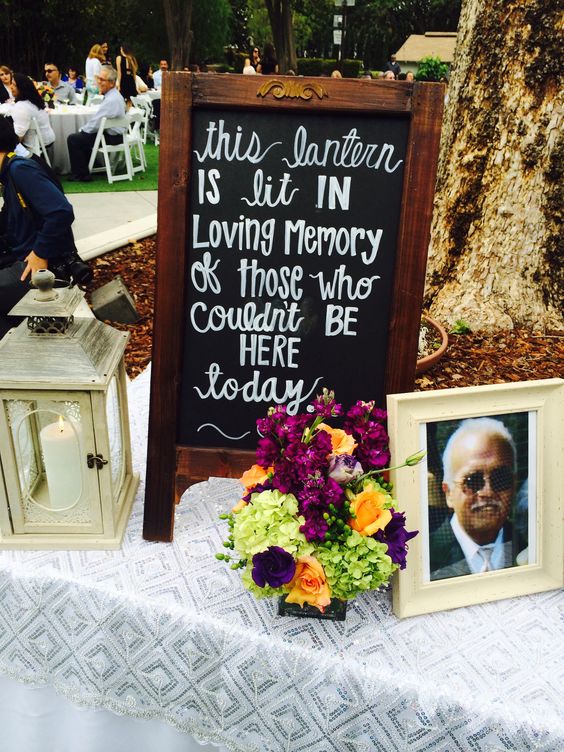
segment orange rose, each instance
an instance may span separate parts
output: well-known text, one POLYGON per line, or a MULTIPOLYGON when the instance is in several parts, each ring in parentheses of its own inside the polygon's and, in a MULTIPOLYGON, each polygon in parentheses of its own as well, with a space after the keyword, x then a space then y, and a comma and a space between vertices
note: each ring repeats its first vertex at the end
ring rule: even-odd
POLYGON ((330 434, 332 445, 332 454, 352 454, 357 445, 352 436, 341 429, 337 429, 323 423, 320 423, 318 427, 330 434))
POLYGON ((256 485, 260 483, 264 483, 268 477, 268 473, 274 469, 270 467, 266 470, 258 464, 254 464, 251 468, 244 472, 240 480, 240 481, 246 488, 248 490, 256 485))
MULTIPOLYGON (((266 470, 261 466, 255 463, 251 468, 244 472, 242 476, 239 480, 245 487, 247 494, 256 484, 263 483, 267 480, 269 473, 273 471, 273 467, 270 467, 266 470)), ((247 502, 242 499, 231 509, 232 513, 237 513, 247 505, 247 502)))
POLYGON ((365 490, 355 496, 351 504, 351 511, 355 513, 356 517, 349 520, 348 523, 352 529, 357 531, 362 535, 367 536, 371 536, 378 530, 385 528, 392 518, 391 510, 383 508, 386 501, 386 496, 378 491, 372 490, 365 490))
POLYGON ((286 599, 287 603, 298 603, 303 609, 303 604, 307 603, 318 608, 322 612, 331 603, 330 593, 323 568, 317 559, 311 556, 302 556, 297 561, 295 574, 293 579, 289 584, 290 591, 286 599))

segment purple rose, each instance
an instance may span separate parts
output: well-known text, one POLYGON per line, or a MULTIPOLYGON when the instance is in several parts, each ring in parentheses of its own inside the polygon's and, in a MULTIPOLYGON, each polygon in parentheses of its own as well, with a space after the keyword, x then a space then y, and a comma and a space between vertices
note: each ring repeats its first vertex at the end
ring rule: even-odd
POLYGON ((262 588, 267 584, 274 588, 278 588, 292 580, 294 576, 296 568, 296 564, 293 556, 282 548, 277 546, 271 546, 264 551, 256 554, 252 558, 253 567, 252 572, 252 578, 257 585, 262 588))
POLYGON ((328 471, 328 477, 342 485, 346 484, 363 474, 363 469, 361 465, 354 456, 347 454, 334 455, 330 463, 328 471))

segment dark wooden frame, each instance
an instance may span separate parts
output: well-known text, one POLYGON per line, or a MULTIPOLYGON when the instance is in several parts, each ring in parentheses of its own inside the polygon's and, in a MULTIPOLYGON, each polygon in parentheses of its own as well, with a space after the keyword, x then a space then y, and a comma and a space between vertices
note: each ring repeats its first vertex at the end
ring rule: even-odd
POLYGON ((188 193, 191 150, 191 113, 193 109, 209 107, 253 111, 340 112, 408 116, 410 122, 390 319, 385 382, 386 394, 413 390, 419 329, 444 98, 444 85, 403 82, 379 82, 348 80, 196 74, 177 72, 164 76, 159 177, 157 273, 144 523, 143 535, 147 540, 172 541, 175 503, 190 484, 214 475, 237 477, 254 462, 254 451, 181 446, 176 444, 184 326, 186 259, 189 199, 188 193), (263 95, 259 95, 274 79, 280 83, 263 95), (319 97, 320 86, 326 91, 319 97))

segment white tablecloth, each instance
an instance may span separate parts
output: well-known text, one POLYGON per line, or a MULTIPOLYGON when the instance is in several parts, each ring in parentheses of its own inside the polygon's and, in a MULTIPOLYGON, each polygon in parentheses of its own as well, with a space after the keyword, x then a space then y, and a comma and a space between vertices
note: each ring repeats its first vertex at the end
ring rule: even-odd
POLYGON ((86 106, 82 105, 66 106, 62 105, 50 111, 50 122, 55 133, 54 154, 52 167, 60 174, 68 174, 70 171, 70 162, 67 145, 67 138, 70 134, 75 133, 91 118, 96 111, 97 107, 86 106))
MULTIPOLYGON (((214 558, 227 531, 216 517, 237 499, 239 487, 235 481, 213 479, 190 490, 177 509, 175 539, 171 545, 142 541, 142 487, 121 550, 116 552, 0 552, 0 672, 31 685, 48 685, 77 705, 103 708, 134 718, 156 719, 235 752, 491 752, 561 752, 564 747, 564 717, 561 712, 564 661, 562 640, 563 594, 551 592, 404 620, 392 616, 389 593, 370 593, 351 603, 344 623, 276 616, 276 603, 254 600, 241 586, 239 575, 214 558)), ((143 473, 148 390, 148 373, 131 383, 130 394, 136 468, 143 473)))
MULTIPOLYGON (((52 165, 53 169, 60 174, 66 174, 70 172, 70 162, 67 145, 67 137, 72 133, 77 132, 84 123, 95 113, 97 108, 83 105, 59 105, 54 109, 49 109, 50 121, 55 137, 52 165)), ((0 106, 0 114, 9 115, 12 104, 6 103, 0 106)))

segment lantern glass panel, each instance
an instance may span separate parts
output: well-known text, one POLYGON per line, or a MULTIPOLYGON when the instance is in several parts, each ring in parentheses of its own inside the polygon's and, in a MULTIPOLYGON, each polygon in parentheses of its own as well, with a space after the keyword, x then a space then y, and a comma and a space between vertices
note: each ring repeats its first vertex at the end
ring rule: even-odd
POLYGON ((109 446, 110 450, 109 456, 111 473, 113 497, 116 504, 119 502, 120 492, 125 476, 125 461, 123 435, 122 416, 122 409, 120 397, 120 385, 117 376, 114 375, 109 384, 106 399, 106 418, 108 429, 109 446))
POLYGON ((80 401, 51 399, 47 396, 31 399, 9 399, 4 402, 11 438, 19 488, 20 506, 17 515, 13 508, 12 515, 21 516, 21 524, 52 526, 90 524, 92 520, 89 494, 85 492, 86 486, 85 470, 86 464, 82 459, 85 455, 82 437, 83 431, 80 401))

